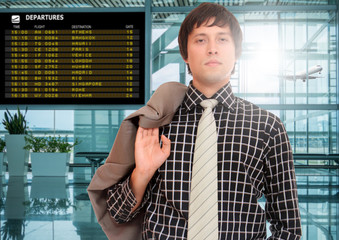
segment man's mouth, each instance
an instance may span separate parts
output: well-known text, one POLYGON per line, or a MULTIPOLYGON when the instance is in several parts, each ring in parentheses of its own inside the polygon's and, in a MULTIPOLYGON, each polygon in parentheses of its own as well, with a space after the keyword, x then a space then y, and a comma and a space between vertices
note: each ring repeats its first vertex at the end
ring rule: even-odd
POLYGON ((221 65, 221 62, 217 61, 219 60, 212 59, 210 60, 208 60, 204 65, 212 67, 221 65))

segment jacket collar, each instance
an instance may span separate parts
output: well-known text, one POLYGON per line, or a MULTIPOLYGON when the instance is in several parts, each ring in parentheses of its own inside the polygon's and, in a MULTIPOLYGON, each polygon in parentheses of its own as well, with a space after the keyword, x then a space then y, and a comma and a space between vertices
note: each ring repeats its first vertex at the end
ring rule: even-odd
POLYGON ((168 82, 163 84, 155 91, 150 99, 145 106, 128 116, 125 120, 138 121, 134 123, 141 126, 145 128, 153 128, 166 125, 170 123, 175 113, 182 103, 184 98, 187 91, 187 87, 183 84, 176 82, 168 82))

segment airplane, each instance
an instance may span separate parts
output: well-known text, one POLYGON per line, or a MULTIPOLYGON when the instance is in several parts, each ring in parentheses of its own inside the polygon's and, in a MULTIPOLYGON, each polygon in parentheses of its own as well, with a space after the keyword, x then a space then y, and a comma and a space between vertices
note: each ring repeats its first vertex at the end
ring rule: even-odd
POLYGON ((298 72, 294 75, 283 75, 282 78, 284 78, 288 80, 294 80, 301 79, 304 83, 306 80, 307 79, 315 79, 320 77, 322 76, 315 76, 310 74, 319 73, 320 75, 323 68, 319 65, 316 65, 309 68, 307 72, 305 71, 298 72))

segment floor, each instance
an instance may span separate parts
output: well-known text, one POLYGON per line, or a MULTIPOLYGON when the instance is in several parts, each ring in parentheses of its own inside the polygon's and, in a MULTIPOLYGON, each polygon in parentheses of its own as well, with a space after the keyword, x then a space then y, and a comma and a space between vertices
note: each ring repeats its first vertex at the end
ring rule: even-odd
MULTIPOLYGON (((75 183, 72 173, 66 178, 59 177, 51 178, 36 177, 34 178, 29 174, 26 178, 18 177, 14 177, 8 178, 8 175, 2 176, 0 184, 0 215, 1 239, 5 240, 10 239, 38 240, 42 239, 49 240, 55 239, 59 240, 96 239, 94 240, 107 239, 97 222, 86 192, 87 183, 75 183)), ((300 208, 302 220, 303 240, 335 240, 339 238, 338 230, 339 226, 339 173, 338 169, 327 170, 323 169, 296 169, 300 208)))

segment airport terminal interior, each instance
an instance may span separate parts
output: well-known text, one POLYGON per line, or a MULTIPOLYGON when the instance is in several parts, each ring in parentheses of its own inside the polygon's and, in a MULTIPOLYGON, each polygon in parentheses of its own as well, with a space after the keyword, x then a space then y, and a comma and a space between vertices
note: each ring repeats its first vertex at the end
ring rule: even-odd
MULTIPOLYGON (((162 83, 173 81, 188 85, 192 79, 180 54, 177 39, 179 28, 184 18, 193 8, 206 1, 193 0, 0 0, 1 38, 0 42, 2 79, 0 105, 0 167, 0 239, 49 240, 107 239, 96 218, 86 190, 97 167, 103 164, 111 149, 121 123, 125 117, 144 105, 162 83), (18 148, 20 140, 9 140, 11 135, 5 126, 6 116, 18 114, 18 108, 29 128, 24 141, 25 151, 18 148), (63 155, 52 155, 49 163, 41 170, 37 168, 47 162, 47 154, 35 162, 33 150, 39 144, 52 148, 59 143, 67 148, 63 155), (52 163, 65 161, 64 165, 52 167, 52 163), (12 154, 23 154, 17 158, 12 154), (56 176, 57 169, 63 171, 56 176)), ((338 0, 219 0, 214 2, 223 5, 236 16, 243 32, 242 54, 235 65, 235 71, 230 80, 235 95, 268 110, 278 116, 285 125, 293 151, 303 236, 302 240, 339 240, 339 126, 338 0)))

